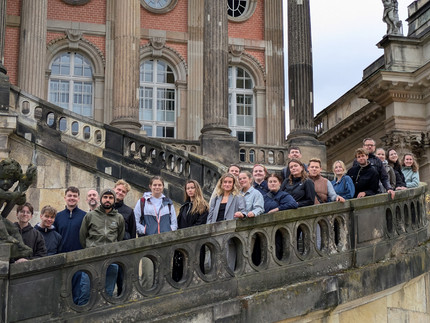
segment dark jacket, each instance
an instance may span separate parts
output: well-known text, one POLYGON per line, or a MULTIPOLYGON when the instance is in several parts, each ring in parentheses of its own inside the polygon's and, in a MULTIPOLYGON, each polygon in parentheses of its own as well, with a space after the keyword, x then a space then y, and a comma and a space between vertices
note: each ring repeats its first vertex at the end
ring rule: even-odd
POLYGON ((39 231, 42 235, 44 239, 46 248, 47 250, 47 256, 56 254, 60 252, 60 247, 62 238, 60 234, 56 231, 54 226, 53 225, 49 228, 43 228, 38 224, 36 224, 35 229, 39 231))
POLYGON ((268 192, 264 197, 264 203, 265 213, 267 213, 271 210, 277 208, 279 208, 280 211, 290 209, 294 209, 298 208, 298 204, 290 194, 284 191, 279 190, 275 193, 271 192, 268 192))
POLYGON ((40 232, 35 229, 29 224, 21 230, 21 229, 18 223, 14 223, 18 229, 22 237, 24 243, 33 250, 33 255, 29 258, 32 259, 42 257, 47 255, 44 238, 40 232))
POLYGON ((114 210, 115 209, 124 217, 125 223, 125 234, 123 240, 127 240, 129 239, 136 238, 136 222, 133 209, 129 206, 125 205, 123 201, 117 201, 114 206, 114 210))
POLYGON ((198 213, 191 213, 192 205, 193 207, 192 202, 188 201, 186 203, 182 205, 179 211, 178 218, 178 229, 181 229, 193 226, 204 224, 206 224, 208 214, 208 210, 200 214, 198 213))
POLYGON ((376 169, 369 163, 363 167, 359 165, 354 166, 350 169, 349 169, 347 173, 351 178, 354 184, 355 188, 355 192, 354 197, 356 197, 361 192, 365 192, 367 196, 378 194, 379 184, 379 175, 376 169))
MULTIPOLYGON (((394 189, 390 186, 389 177, 381 160, 372 153, 369 153, 368 160, 369 164, 377 171, 378 179, 382 184, 386 191, 394 189)), ((358 162, 354 159, 353 167, 355 166, 359 166, 358 162)), ((356 191, 356 194, 360 193, 356 191)))
POLYGON ((308 178, 302 183, 302 178, 294 178, 291 184, 288 177, 282 184, 281 189, 282 190, 290 194, 297 202, 299 207, 314 205, 315 199, 315 191, 314 184, 312 180, 308 178))
POLYGON ((62 211, 57 214, 54 222, 54 226, 56 230, 62 237, 60 248, 60 252, 68 252, 82 249, 79 239, 79 233, 83 218, 86 214, 86 212, 76 207, 71 211, 66 208, 62 211))
POLYGON ((255 182, 253 183, 253 187, 259 191, 263 196, 263 198, 265 194, 269 192, 268 185, 266 180, 265 180, 259 184, 255 182))
POLYGON ((396 183, 395 187, 406 187, 406 183, 404 175, 402 171, 402 168, 398 162, 395 163, 389 162, 389 164, 394 170, 394 171, 396 178, 396 183))

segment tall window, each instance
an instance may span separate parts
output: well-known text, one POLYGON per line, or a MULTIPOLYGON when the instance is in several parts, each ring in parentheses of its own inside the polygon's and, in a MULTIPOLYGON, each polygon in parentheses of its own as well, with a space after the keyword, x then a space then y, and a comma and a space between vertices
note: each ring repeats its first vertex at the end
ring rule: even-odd
POLYGON ((233 136, 237 136, 239 142, 246 143, 255 143, 255 110, 253 88, 254 86, 251 77, 247 71, 239 67, 231 66, 228 71, 229 99, 229 127, 231 128, 233 136))
POLYGON ((49 81, 49 92, 48 96, 50 102, 85 116, 93 117, 93 75, 91 63, 86 57, 78 53, 70 52, 66 52, 58 55, 53 61, 51 65, 51 75, 49 81))
POLYGON ((175 138, 175 99, 176 95, 175 84, 175 77, 172 68, 164 62, 159 60, 146 60, 140 66, 140 88, 139 111, 139 118, 148 136, 155 137, 160 137, 175 138))

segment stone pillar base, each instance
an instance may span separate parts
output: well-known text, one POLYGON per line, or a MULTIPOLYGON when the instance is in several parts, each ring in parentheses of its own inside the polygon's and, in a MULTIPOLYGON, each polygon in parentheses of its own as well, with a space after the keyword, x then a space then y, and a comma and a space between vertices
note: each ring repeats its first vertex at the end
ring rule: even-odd
POLYGON ((118 128, 122 130, 128 131, 134 133, 138 133, 141 129, 141 125, 139 121, 135 119, 125 118, 121 118, 123 119, 118 119, 111 122, 110 125, 118 128))
POLYGON ((216 135, 204 133, 200 137, 201 150, 203 156, 210 158, 223 164, 227 166, 231 164, 237 163, 239 160, 239 143, 236 137, 233 137, 229 135, 216 135))

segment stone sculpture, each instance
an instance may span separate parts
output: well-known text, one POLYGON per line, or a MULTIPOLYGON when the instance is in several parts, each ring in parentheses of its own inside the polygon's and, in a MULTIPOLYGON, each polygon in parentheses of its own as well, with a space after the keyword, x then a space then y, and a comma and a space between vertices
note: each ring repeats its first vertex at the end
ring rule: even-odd
POLYGON ((402 23, 399 19, 398 12, 398 1, 396 0, 382 0, 382 2, 384 6, 383 16, 382 20, 387 24, 387 35, 402 35, 401 31, 402 23))
POLYGON ((19 232, 12 222, 7 219, 8 214, 10 213, 15 205, 23 205, 26 201, 26 197, 25 192, 36 179, 36 166, 31 164, 29 165, 25 174, 23 174, 20 164, 12 159, 5 159, 0 162, 0 208, 1 212, 0 223, 0 243, 12 243, 11 254, 10 253, 11 258, 29 257, 32 253, 32 249, 25 245, 19 232), (9 191, 16 183, 18 183, 13 191, 9 191))

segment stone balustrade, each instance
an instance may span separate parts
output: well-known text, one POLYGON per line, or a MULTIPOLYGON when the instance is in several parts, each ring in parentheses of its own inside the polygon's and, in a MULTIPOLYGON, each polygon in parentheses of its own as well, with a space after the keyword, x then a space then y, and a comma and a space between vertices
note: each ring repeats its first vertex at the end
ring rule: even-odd
POLYGON ((150 177, 154 175, 162 175, 165 179, 170 198, 180 203, 183 201, 183 187, 187 179, 194 179, 201 183, 205 196, 210 196, 221 174, 226 171, 225 166, 208 160, 190 151, 184 151, 169 144, 161 142, 154 138, 150 138, 125 131, 95 121, 59 107, 20 91, 17 87, 12 87, 11 93, 13 110, 18 114, 18 125, 17 134, 28 140, 89 169, 117 178, 122 178, 138 187, 147 190, 150 177))
MULTIPOLYGON (((113 322, 122 321, 141 321, 155 319, 190 321, 194 312, 194 319, 249 321, 267 320, 272 321, 307 313, 311 299, 323 310, 333 303, 350 301, 364 293, 361 282, 354 288, 342 289, 342 284, 357 284, 353 281, 341 282, 351 270, 395 258, 427 241, 427 219, 425 195, 427 187, 423 185, 418 188, 397 192, 394 200, 390 200, 387 194, 351 200, 344 203, 331 203, 263 215, 256 218, 227 221, 180 230, 38 259, 10 266, 8 274, 0 270, 1 279, 8 282, 6 308, 9 321, 28 320, 35 322, 45 322, 51 320, 72 321, 76 320, 113 322), (307 287, 306 291, 298 288, 283 301, 296 304, 293 311, 279 309, 263 300, 271 297, 269 291, 281 292, 282 288, 310 280, 325 277, 322 284, 307 287), (71 280, 76 271, 85 271, 90 277, 91 294, 87 305, 74 305, 71 294, 71 280), (105 291, 106 270, 110 264, 118 264, 124 271, 123 293, 110 296, 105 291), (183 265, 179 272, 173 270, 175 253, 183 258, 183 265)), ((396 275, 381 282, 363 282, 372 293, 417 276, 429 269, 426 262, 413 261, 418 266, 406 266, 407 275, 396 275)), ((353 280, 359 277, 351 274, 353 280)))

